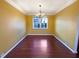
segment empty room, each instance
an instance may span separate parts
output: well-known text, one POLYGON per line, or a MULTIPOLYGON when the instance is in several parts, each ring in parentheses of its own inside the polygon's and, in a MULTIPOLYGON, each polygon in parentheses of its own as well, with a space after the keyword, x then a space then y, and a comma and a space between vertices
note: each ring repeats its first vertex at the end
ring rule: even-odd
POLYGON ((0 58, 78 58, 79 56, 79 0, 0 0, 0 58))

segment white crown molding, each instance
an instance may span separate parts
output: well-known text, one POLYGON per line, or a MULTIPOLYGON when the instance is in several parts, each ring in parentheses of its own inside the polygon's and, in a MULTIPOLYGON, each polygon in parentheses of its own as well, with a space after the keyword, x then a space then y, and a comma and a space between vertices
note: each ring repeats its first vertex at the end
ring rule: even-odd
MULTIPOLYGON (((61 11, 69 6, 77 1, 78 0, 70 0, 65 4, 58 10, 53 14, 54 13, 50 14, 48 15, 55 15, 61 11)), ((11 0, 4 0, 7 2, 15 8, 19 10, 21 12, 26 15, 26 13, 27 12, 23 12, 25 11, 21 8, 15 3, 11 0)), ((27 14, 28 15, 34 15, 32 14, 27 14)))
POLYGON ((5 1, 18 10, 22 13, 25 14, 24 10, 18 6, 17 7, 17 3, 16 5, 12 0, 5 0, 5 1))
POLYGON ((78 0, 70 0, 65 4, 57 11, 56 10, 56 14, 60 12, 69 6, 76 2, 78 0))

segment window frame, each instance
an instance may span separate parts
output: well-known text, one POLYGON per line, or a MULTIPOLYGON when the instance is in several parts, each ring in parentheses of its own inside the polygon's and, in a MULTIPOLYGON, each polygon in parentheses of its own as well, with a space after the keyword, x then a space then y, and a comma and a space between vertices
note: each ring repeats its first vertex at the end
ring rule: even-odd
MULTIPOLYGON (((35 18, 34 17, 36 16, 33 16, 32 21, 32 29, 39 30, 41 29, 44 30, 48 29, 48 17, 46 15, 47 19, 47 27, 46 28, 42 28, 41 26, 42 24, 40 22, 40 28, 35 28, 34 26, 34 22, 35 18)), ((40 20, 40 19, 39 18, 39 20, 40 20)))

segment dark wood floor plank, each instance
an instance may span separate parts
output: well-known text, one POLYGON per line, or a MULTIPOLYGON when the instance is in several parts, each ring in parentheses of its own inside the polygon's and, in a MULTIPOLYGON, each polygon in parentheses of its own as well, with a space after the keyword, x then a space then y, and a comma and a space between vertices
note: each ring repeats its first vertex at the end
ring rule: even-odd
POLYGON ((74 54, 70 51, 61 43, 53 36, 49 35, 48 36, 46 35, 47 36, 35 35, 31 35, 27 37, 15 48, 7 55, 6 54, 5 58, 71 58, 78 57, 78 55, 74 54))

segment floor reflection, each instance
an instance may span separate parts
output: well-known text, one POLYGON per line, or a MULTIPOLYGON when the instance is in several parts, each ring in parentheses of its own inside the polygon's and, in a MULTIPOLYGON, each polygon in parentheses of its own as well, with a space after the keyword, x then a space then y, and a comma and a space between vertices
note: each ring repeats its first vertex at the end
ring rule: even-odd
POLYGON ((48 46, 47 40, 44 39, 40 41, 40 47, 41 51, 46 52, 47 52, 47 48, 48 46))
POLYGON ((72 57, 77 57, 79 54, 77 56, 71 53, 73 52, 70 51, 55 38, 56 37, 50 36, 41 36, 35 35, 37 36, 29 36, 23 40, 20 44, 9 53, 6 57, 13 58, 11 57, 16 58, 21 58, 19 57, 24 58, 41 58, 45 57, 43 58, 54 57, 52 58, 65 57, 67 58, 72 57))
POLYGON ((42 39, 40 40, 38 39, 34 41, 33 44, 34 49, 32 49, 32 53, 38 56, 38 55, 43 56, 48 56, 49 55, 48 48, 48 43, 47 39, 42 39), (37 53, 34 53, 35 52, 37 53))

